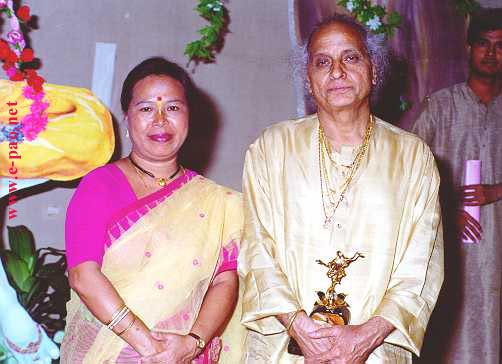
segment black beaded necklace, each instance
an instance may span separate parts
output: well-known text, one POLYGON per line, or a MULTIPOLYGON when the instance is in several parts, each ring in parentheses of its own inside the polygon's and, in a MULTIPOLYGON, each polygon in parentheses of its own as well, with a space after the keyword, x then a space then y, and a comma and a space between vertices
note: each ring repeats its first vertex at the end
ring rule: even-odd
POLYGON ((170 180, 178 174, 181 169, 181 165, 178 165, 178 166, 175 172, 167 178, 161 177, 157 177, 151 172, 146 170, 137 164, 134 160, 130 154, 128 158, 134 167, 138 170, 145 174, 154 179, 159 186, 164 187, 167 183, 170 180))

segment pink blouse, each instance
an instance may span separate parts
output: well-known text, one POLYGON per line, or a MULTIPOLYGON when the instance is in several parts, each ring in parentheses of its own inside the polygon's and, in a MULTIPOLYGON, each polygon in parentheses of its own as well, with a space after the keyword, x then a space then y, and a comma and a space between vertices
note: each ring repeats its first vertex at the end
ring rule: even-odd
MULTIPOLYGON (((122 171, 114 164, 109 164, 94 170, 85 176, 81 181, 71 200, 67 210, 65 229, 66 253, 68 270, 86 261, 94 261, 101 265, 105 250, 111 243, 107 232, 110 221, 114 220, 121 212, 133 204, 138 204, 144 199, 138 199, 122 171)), ((237 254, 222 249, 219 267, 217 273, 237 269, 237 254)), ((190 170, 185 173, 194 173, 190 170)), ((169 185, 163 188, 168 189, 169 185)))

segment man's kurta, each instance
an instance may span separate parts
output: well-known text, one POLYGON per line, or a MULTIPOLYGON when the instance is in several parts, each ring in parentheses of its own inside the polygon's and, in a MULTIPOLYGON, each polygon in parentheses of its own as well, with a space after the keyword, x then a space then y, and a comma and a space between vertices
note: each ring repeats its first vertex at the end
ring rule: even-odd
MULTIPOLYGON (((351 324, 360 324, 375 316, 381 316, 397 327, 370 357, 367 363, 411 363, 412 353, 419 353, 427 323, 436 301, 443 279, 443 246, 438 195, 439 178, 432 153, 419 138, 376 118, 368 149, 328 229, 323 227, 325 219, 322 204, 318 149, 318 117, 314 115, 299 120, 283 122, 267 129, 255 143, 250 146, 246 156, 243 186, 245 201, 245 233, 239 260, 239 270, 244 282, 243 312, 242 323, 249 328, 244 363, 303 363, 303 357, 287 354, 288 335, 275 316, 302 308, 310 313, 317 298, 317 291, 326 291, 332 281, 326 276, 327 269, 315 261, 331 262, 339 249, 347 258, 359 252, 365 255, 346 268, 347 275, 337 287, 337 292, 346 294, 351 313, 351 324)), ((342 182, 341 168, 330 162, 326 154, 328 173, 334 182, 342 182)), ((334 155, 342 163, 350 164, 355 152, 354 148, 342 147, 341 154, 334 155)))
POLYGON ((470 363, 499 364, 502 359, 502 200, 480 207, 480 222, 483 230, 481 242, 474 244, 463 244, 455 232, 456 209, 461 208, 456 200, 457 188, 463 184, 464 174, 464 164, 466 160, 481 160, 481 184, 502 183, 502 93, 487 105, 483 104, 466 83, 461 83, 448 88, 440 90, 425 100, 423 111, 413 126, 413 130, 428 143, 437 160, 442 179, 441 190, 445 227, 445 238, 448 248, 446 256, 447 265, 446 290, 442 296, 437 328, 434 330, 437 347, 432 346, 427 348, 427 356, 438 359, 442 363, 453 363, 457 364, 470 363))

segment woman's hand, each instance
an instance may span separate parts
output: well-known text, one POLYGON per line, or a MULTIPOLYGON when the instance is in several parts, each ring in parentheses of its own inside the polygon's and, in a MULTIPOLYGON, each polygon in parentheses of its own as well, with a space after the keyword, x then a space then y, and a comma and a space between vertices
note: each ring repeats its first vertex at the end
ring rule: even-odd
POLYGON ((152 332, 152 337, 158 341, 155 345, 158 353, 150 356, 144 357, 140 360, 140 364, 152 364, 156 363, 171 364, 190 364, 194 358, 200 354, 200 349, 197 348, 197 342, 193 337, 186 335, 182 335, 167 333, 152 332))

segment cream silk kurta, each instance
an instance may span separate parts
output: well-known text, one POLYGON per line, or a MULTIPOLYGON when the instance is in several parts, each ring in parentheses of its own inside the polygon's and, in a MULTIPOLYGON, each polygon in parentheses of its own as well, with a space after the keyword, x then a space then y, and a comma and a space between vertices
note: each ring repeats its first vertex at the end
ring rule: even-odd
MULTIPOLYGON (((243 312, 242 321, 248 330, 243 363, 303 363, 303 358, 287 354, 288 337, 275 315, 302 309, 311 312, 317 297, 316 291, 326 291, 330 284, 326 268, 316 263, 317 258, 327 262, 333 259, 338 249, 348 257, 359 251, 365 255, 345 269, 347 274, 336 291, 346 293, 351 313, 351 324, 360 324, 375 316, 381 316, 397 327, 372 354, 366 363, 411 363, 412 353, 419 354, 428 320, 434 307, 443 279, 443 245, 438 196, 439 178, 433 157, 427 146, 415 136, 380 120, 376 120, 368 150, 329 229, 324 228, 318 157, 318 118, 314 115, 299 120, 284 122, 268 128, 247 152, 244 172, 245 222, 244 240, 239 258, 239 270, 244 282, 243 312)), ((336 169, 326 157, 331 178, 336 178, 336 169)))

